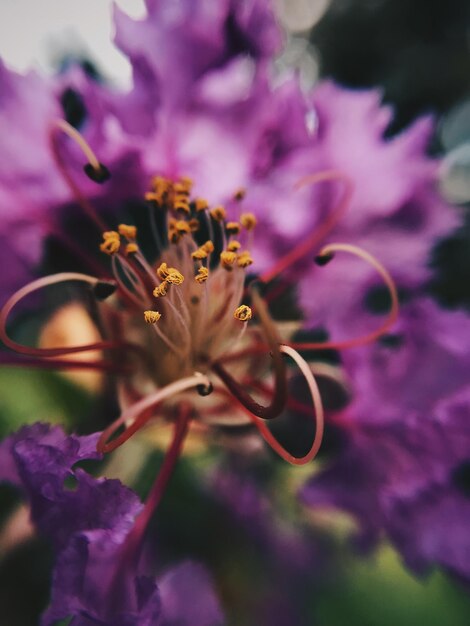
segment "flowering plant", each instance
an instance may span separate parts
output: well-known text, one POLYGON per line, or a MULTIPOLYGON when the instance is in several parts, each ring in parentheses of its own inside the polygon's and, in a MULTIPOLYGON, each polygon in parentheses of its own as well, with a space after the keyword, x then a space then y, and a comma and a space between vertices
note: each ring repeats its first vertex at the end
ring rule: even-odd
MULTIPOLYGON (((425 294, 429 248, 457 223, 457 215, 435 193, 436 162, 424 155, 432 121, 421 120, 397 138, 382 139, 392 111, 380 106, 377 92, 350 92, 326 81, 305 95, 294 77, 274 88, 270 59, 282 43, 270 5, 263 0, 192 3, 147 0, 147 18, 135 22, 116 9, 116 41, 132 62, 135 83, 129 93, 118 93, 74 68, 48 82, 34 75, 20 77, 2 67, 0 122, 7 140, 0 149, 0 201, 4 215, 1 236, 10 263, 0 322, 4 364, 75 371, 87 369, 112 375, 121 415, 105 418, 103 431, 82 438, 39 423, 6 438, 0 450, 0 478, 21 487, 30 501, 33 524, 55 544, 56 556, 51 605, 42 618, 45 625, 72 616, 72 624, 220 624, 224 618, 205 571, 196 564, 184 564, 157 581, 144 557, 151 523, 188 436, 202 441, 219 440, 241 457, 263 455, 259 434, 281 458, 293 465, 310 464, 320 450, 325 426, 342 431, 347 443, 302 489, 301 500, 312 507, 336 506, 356 515, 363 545, 372 545, 385 530, 412 568, 420 570, 436 562, 465 577, 469 562, 458 551, 468 543, 461 521, 469 505, 453 481, 467 461, 466 347, 468 319, 461 313, 443 313, 425 294), (173 435, 145 504, 118 481, 94 478, 75 464, 113 452, 148 424, 168 425, 173 435), (48 305, 44 294, 73 283, 75 305, 62 306, 61 344, 42 331, 37 347, 13 337, 8 324, 21 307, 23 319, 48 305), (70 306, 78 306, 87 339, 80 344, 70 306), (299 426, 290 430, 296 453, 282 439, 286 414, 299 426), (39 277, 41 258, 59 272, 39 277), (449 372, 440 377, 435 370, 447 359, 449 372), (31 90, 39 95, 29 116, 31 90), (26 126, 13 122, 25 110, 26 126)), ((231 474, 212 483, 228 507, 238 508, 226 494, 237 481, 231 474)))

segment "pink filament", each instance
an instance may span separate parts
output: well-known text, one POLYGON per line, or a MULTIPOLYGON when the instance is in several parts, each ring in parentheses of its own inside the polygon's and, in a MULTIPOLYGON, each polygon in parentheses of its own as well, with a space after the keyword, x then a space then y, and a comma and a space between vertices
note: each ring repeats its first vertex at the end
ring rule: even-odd
POLYGON ((313 442, 311 447, 307 454, 302 457, 296 457, 289 453, 279 442, 274 436, 264 421, 251 413, 246 411, 268 445, 285 461, 293 465, 305 465, 315 458, 320 448, 323 436, 324 428, 324 412, 320 394, 316 381, 307 362, 294 350, 288 346, 280 345, 280 351, 289 356, 295 361, 306 380, 310 393, 315 411, 314 412, 316 426, 316 430, 313 442))
POLYGON ((178 380, 141 399, 123 412, 118 419, 113 422, 108 428, 104 430, 99 440, 97 448, 100 453, 107 453, 112 451, 121 445, 126 441, 146 424, 152 416, 156 407, 169 397, 176 394, 201 385, 210 386, 210 381, 205 375, 197 373, 189 377, 178 380), (132 421, 123 433, 111 441, 108 441, 120 427, 127 421, 132 421))
POLYGON ((289 343, 288 345, 297 350, 338 349, 350 348, 368 344, 374 341, 389 331, 397 319, 399 311, 399 303, 397 290, 394 282, 390 274, 380 262, 374 257, 363 249, 353 245, 344 243, 333 243, 325 246, 320 252, 319 256, 325 256, 338 251, 346 252, 359 257, 371 265, 379 274, 382 278, 389 291, 391 299, 391 306, 389 314, 381 326, 375 330, 365 335, 348 340, 342 341, 319 343, 289 343))
POLYGON ((95 168, 98 162, 91 149, 80 134, 64 120, 58 120, 55 121, 51 127, 50 134, 50 144, 52 153, 57 166, 64 179, 78 202, 85 212, 101 231, 108 230, 105 222, 99 217, 91 203, 84 196, 68 171, 60 152, 59 145, 57 139, 59 134, 65 133, 80 146, 90 164, 95 168), (85 145, 89 150, 84 150, 85 145), (92 160, 89 159, 93 155, 92 160))
POLYGON ((3 307, 0 313, 0 338, 7 347, 21 354, 32 356, 49 357, 95 350, 101 350, 113 348, 121 348, 127 345, 123 343, 119 344, 115 342, 103 341, 85 345, 60 348, 36 348, 23 345, 12 340, 8 335, 6 329, 7 320, 9 315, 18 302, 31 293, 48 286, 63 282, 74 281, 84 282, 94 286, 99 282, 97 278, 84 274, 72 272, 64 272, 35 280, 20 289, 12 295, 3 307))
POLYGON ((36 357, 28 358, 20 358, 14 357, 9 353, 1 354, 0 365, 11 367, 34 368, 60 370, 90 370, 105 371, 113 373, 129 373, 130 370, 124 366, 120 366, 113 362, 101 360, 89 361, 73 360, 50 358, 45 359, 36 357))
POLYGON ((329 170, 310 175, 301 179, 296 185, 296 190, 306 185, 313 185, 327 181, 341 181, 344 185, 344 191, 338 203, 323 223, 292 250, 283 257, 269 270, 261 275, 259 278, 262 282, 268 282, 281 273, 297 261, 306 255, 330 232, 343 216, 346 211, 351 199, 354 187, 352 182, 349 177, 339 171, 329 170))

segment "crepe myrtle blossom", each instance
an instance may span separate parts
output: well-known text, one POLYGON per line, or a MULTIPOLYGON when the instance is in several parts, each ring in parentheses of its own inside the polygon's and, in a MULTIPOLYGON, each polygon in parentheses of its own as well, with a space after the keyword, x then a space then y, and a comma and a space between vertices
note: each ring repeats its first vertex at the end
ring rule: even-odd
MULTIPOLYGON (((36 279, 9 296, 0 315, 0 336, 6 346, 19 355, 15 363, 38 367, 101 370, 115 374, 121 413, 100 436, 96 446, 101 453, 111 452, 153 419, 175 424, 175 434, 153 490, 133 532, 143 534, 176 462, 189 427, 209 435, 216 426, 251 423, 282 458, 293 464, 307 464, 318 453, 323 433, 323 408, 313 370, 298 350, 314 355, 318 350, 364 346, 387 334, 397 320, 399 294, 387 267, 414 284, 424 279, 427 253, 432 242, 456 221, 448 208, 441 206, 433 190, 435 162, 423 156, 429 122, 420 122, 397 138, 386 141, 382 137, 390 112, 380 107, 377 92, 353 93, 326 83, 311 94, 303 95, 294 79, 273 90, 268 63, 280 40, 270 8, 265 2, 149 2, 147 18, 134 22, 116 9, 116 41, 133 63, 134 88, 122 97, 76 73, 60 78, 31 132, 21 144, 40 134, 39 151, 28 169, 22 169, 20 145, 12 141, 10 167, 20 173, 19 208, 47 234, 51 214, 54 218, 54 231, 77 262, 77 269, 36 279), (22 345, 9 335, 8 322, 18 305, 26 304, 31 295, 73 284, 90 297, 102 339, 86 345, 45 348, 22 345), (281 415, 286 407, 307 414, 316 425, 309 451, 298 457, 286 451, 266 424, 281 415), (295 339, 302 320, 274 321, 268 305, 297 284, 308 325, 321 324, 343 336, 330 342, 295 339), (381 325, 373 316, 350 317, 348 313, 369 288, 384 288, 389 300, 381 325), (288 381, 292 373, 285 360, 297 367, 309 390, 309 406, 288 395, 288 381), (122 202, 138 197, 139 224, 119 218, 122 202), (79 208, 89 221, 83 241, 66 224, 79 208), (319 294, 333 294, 332 318, 315 308, 317 285, 319 294), (313 135, 306 127, 305 115, 315 109, 318 123, 313 135), (36 195, 28 189, 28 180, 40 180, 36 195), (59 93, 66 120, 58 114, 59 93), (86 173, 76 171, 80 159, 86 173), (341 274, 330 274, 341 263, 341 274), (312 273, 314 257, 319 267, 312 273)), ((6 74, 13 85, 10 96, 26 105, 29 80, 6 74)), ((16 110, 13 105, 2 112, 5 129, 16 110)), ((14 177, 0 189, 17 193, 14 177)), ((15 357, 4 351, 1 358, 12 363, 15 357)), ((337 370, 326 374, 339 381, 337 370)))
MULTIPOLYGON (((188 109, 195 105, 191 95, 205 78, 223 71, 242 59, 253 67, 262 63, 280 47, 281 37, 269 5, 263 0, 244 2, 155 2, 148 0, 148 17, 141 22, 135 23, 115 8, 117 44, 130 55, 133 67, 134 87, 128 94, 106 86, 76 66, 57 76, 45 78, 32 71, 23 76, 11 71, 0 61, 0 129, 3 139, 0 148, 0 212, 3 220, 0 235, 2 260, 8 261, 9 272, 2 282, 0 297, 3 302, 7 294, 37 273, 43 251, 42 244, 45 237, 55 237, 70 249, 75 249, 74 239, 64 228, 77 188, 71 193, 74 167, 81 157, 72 144, 61 142, 54 135, 52 120, 64 116, 74 127, 84 127, 88 141, 100 149, 101 156, 112 168, 114 175, 104 191, 80 181, 80 193, 97 201, 105 194, 107 200, 99 206, 103 211, 129 196, 129 188, 140 194, 145 185, 136 148, 136 139, 146 136, 156 128, 156 110, 161 111, 166 98, 173 111, 178 100, 188 109), (68 170, 59 174, 55 152, 59 148, 67 156, 68 170)), ((161 129, 162 142, 167 141, 161 129)))
POLYGON ((470 317, 463 312, 442 310, 429 297, 416 293, 409 295, 391 334, 374 344, 343 353, 343 366, 347 372, 351 391, 349 404, 332 418, 332 423, 342 435, 342 444, 335 450, 322 470, 309 480, 301 492, 302 501, 316 509, 325 507, 350 512, 358 524, 356 539, 361 547, 370 549, 384 536, 391 540, 409 567, 421 575, 437 565, 462 578, 470 578, 469 555, 470 545, 466 525, 469 512, 469 427, 470 409, 468 388, 470 361, 470 317))
POLYGON ((138 535, 139 521, 145 510, 136 494, 118 481, 92 477, 82 469, 75 467, 80 461, 99 458, 96 448, 98 434, 81 437, 73 435, 67 436, 60 427, 38 423, 21 429, 0 443, 0 481, 7 481, 19 488, 30 503, 32 520, 41 535, 52 542, 56 553, 50 605, 42 617, 42 626, 51 626, 59 620, 71 617, 73 626, 162 626, 175 623, 196 626, 216 626, 223 623, 223 616, 204 568, 192 563, 185 563, 169 571, 158 580, 143 573, 137 552, 140 548, 138 535))
POLYGON ((470 415, 468 384, 464 389, 434 404, 433 408, 417 410, 402 415, 401 420, 385 423, 346 424, 343 428, 346 435, 344 444, 339 453, 323 471, 311 479, 302 491, 302 500, 317 509, 324 506, 350 512, 359 523, 357 541, 362 548, 372 548, 382 536, 388 537, 403 557, 406 564, 417 573, 424 574, 437 565, 466 581, 470 578, 468 520, 470 512, 469 487, 470 465, 469 460, 470 432, 468 426, 470 415))

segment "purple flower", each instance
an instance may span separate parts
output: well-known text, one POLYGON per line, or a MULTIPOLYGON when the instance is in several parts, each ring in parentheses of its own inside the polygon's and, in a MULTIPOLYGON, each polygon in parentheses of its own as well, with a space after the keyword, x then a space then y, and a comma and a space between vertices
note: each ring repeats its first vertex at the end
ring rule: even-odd
POLYGON ((42 620, 43 626, 51 626, 59 620, 72 616, 72 623, 76 626, 104 625, 115 626, 169 626, 178 618, 180 623, 195 626, 214 626, 222 622, 220 609, 204 570, 192 564, 185 564, 164 576, 161 593, 154 578, 143 575, 127 562, 125 556, 126 541, 142 506, 136 494, 116 480, 96 479, 74 465, 79 461, 98 458, 96 451, 97 435, 82 437, 65 435, 60 427, 54 427, 44 424, 36 424, 24 428, 7 438, 0 446, 0 480, 10 482, 24 491, 31 505, 32 520, 42 535, 52 541, 57 553, 53 579, 51 603, 42 620), (188 588, 194 583, 193 597, 187 596, 188 588), (75 484, 69 488, 67 481, 73 480, 75 484))
MULTIPOLYGON (((281 41, 269 3, 261 0, 210 2, 147 0, 148 17, 135 22, 116 9, 116 42, 132 61, 135 85, 127 94, 119 94, 74 70, 38 88, 41 105, 30 122, 35 154, 24 156, 23 141, 9 142, 0 162, 10 159, 5 179, 0 178, 0 202, 21 208, 21 221, 9 211, 5 223, 18 260, 25 244, 11 235, 30 219, 32 235, 56 234, 74 259, 76 272, 65 272, 33 282, 8 300, 0 320, 0 332, 5 344, 39 366, 76 367, 73 353, 99 352, 80 365, 116 373, 121 414, 100 436, 97 448, 105 453, 119 446, 154 417, 177 424, 169 458, 174 464, 189 424, 209 435, 214 425, 253 423, 277 453, 292 463, 308 463, 318 451, 323 431, 323 409, 310 367, 294 348, 315 350, 324 346, 295 342, 292 329, 321 327, 333 340, 360 347, 343 361, 353 389, 345 427, 351 446, 324 481, 338 481, 338 505, 344 507, 342 475, 350 476, 349 458, 374 456, 372 428, 392 457, 419 458, 431 477, 441 467, 435 458, 438 441, 430 421, 464 388, 467 360, 459 336, 468 323, 462 315, 447 315, 420 297, 430 273, 427 266, 431 247, 456 224, 456 213, 441 201, 435 190, 436 162, 425 154, 432 122, 424 118, 394 139, 383 138, 391 113, 376 91, 352 92, 326 82, 304 95, 295 78, 274 89, 269 61, 281 41), (74 282, 87 292, 105 339, 83 346, 35 349, 17 343, 7 335, 7 318, 26 296, 48 286, 74 282), (288 399, 288 377, 284 354, 294 361, 307 381, 316 431, 310 451, 299 460, 282 448, 264 422, 277 417, 297 399, 288 399), (267 299, 297 287, 301 308, 292 325, 275 322, 261 296, 249 287, 251 271, 267 288, 267 299), (84 235, 71 219, 80 207, 89 219, 84 235), (396 327, 397 300, 413 295, 396 327), (396 347, 372 343, 393 329, 396 347), (313 266, 314 253, 322 266, 335 254, 339 257, 325 268, 313 266), (449 372, 439 378, 435 364, 446 362, 449 372), (377 314, 391 313, 377 333, 377 314), (60 122, 59 100, 72 125, 60 122), (309 131, 305 116, 316 116, 317 127, 309 131), (418 455, 413 444, 423 438, 426 442, 418 455)), ((31 476, 33 516, 56 528, 62 563, 80 563, 70 574, 114 562, 127 531, 118 529, 138 513, 127 503, 116 521, 106 514, 83 527, 80 502, 110 489, 118 501, 121 487, 95 481, 76 469, 77 490, 66 493, 54 476, 31 476)), ((394 479, 395 465, 384 452, 377 460, 379 478, 373 480, 357 461, 357 494, 348 507, 360 516, 370 537, 385 527, 393 538, 404 501, 384 511, 381 489, 394 479)), ((39 79, 5 74, 9 97, 0 102, 0 121, 6 127, 28 112, 30 84, 39 79)), ((156 615, 155 588, 134 576, 130 582, 132 611, 156 615)), ((92 585, 79 600, 94 619, 109 620, 110 608, 92 585)), ((449 476, 464 459, 451 447, 444 468, 449 476)), ((28 250, 21 278, 39 261, 40 249, 28 250)), ((71 607, 78 596, 67 584, 58 606, 71 607)), ((313 503, 320 492, 321 475, 306 489, 306 499, 313 503)), ((439 555, 416 542, 423 559, 429 563, 439 555)), ((337 368, 331 377, 341 385, 346 375, 337 368)), ((418 527, 424 523, 412 508, 407 511, 418 527)), ((102 497, 119 511, 111 493, 102 497)), ((292 322, 290 311, 282 310, 282 319, 292 322)), ((311 410, 297 401, 298 410, 311 410)))
POLYGON ((468 556, 470 548, 469 536, 465 529, 470 509, 468 494, 468 479, 470 432, 468 426, 470 411, 468 388, 439 402, 431 409, 416 410, 402 415, 401 419, 388 423, 345 424, 347 442, 327 468, 311 479, 301 492, 304 502, 316 508, 326 506, 348 511, 359 521, 359 538, 361 545, 370 547, 385 533, 402 555, 409 567, 421 573, 438 564, 463 577, 470 577, 468 556))

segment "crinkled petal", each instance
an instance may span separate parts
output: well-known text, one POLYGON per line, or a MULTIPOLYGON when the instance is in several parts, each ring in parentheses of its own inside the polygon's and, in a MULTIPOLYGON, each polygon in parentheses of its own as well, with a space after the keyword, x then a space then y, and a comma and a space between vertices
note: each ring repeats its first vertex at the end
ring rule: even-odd
POLYGON ((160 581, 159 585, 163 608, 162 617, 162 626, 220 626, 224 621, 219 602, 213 591, 211 583, 205 569, 199 565, 190 562, 182 564, 168 572, 160 581))
POLYGON ((370 544, 377 540, 382 531, 386 531, 409 565, 420 572, 436 563, 466 577, 470 577, 469 559, 465 557, 470 549, 470 537, 463 532, 469 509, 468 492, 456 480, 457 473, 462 464, 468 464, 470 444, 469 424, 470 414, 470 392, 466 389, 437 405, 432 412, 403 415, 400 423, 354 427, 349 434, 349 442, 331 465, 310 480, 302 493, 304 502, 316 507, 324 505, 345 510, 353 514, 359 520, 363 542, 370 544))

